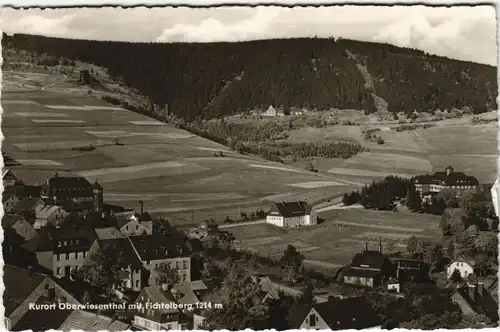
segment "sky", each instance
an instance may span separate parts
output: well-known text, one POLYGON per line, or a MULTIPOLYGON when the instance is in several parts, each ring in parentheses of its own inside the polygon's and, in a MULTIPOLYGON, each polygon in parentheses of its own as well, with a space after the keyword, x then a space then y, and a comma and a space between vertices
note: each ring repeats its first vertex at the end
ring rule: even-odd
POLYGON ((105 40, 161 42, 195 42, 234 41, 275 38, 311 37, 339 37, 366 41, 385 42, 398 46, 416 48, 429 53, 457 59, 493 65, 497 65, 496 33, 497 29, 495 8, 487 6, 470 7, 466 6, 442 7, 408 6, 346 6, 314 7, 262 7, 176 8, 111 8, 23 9, 1 8, 2 30, 8 33, 26 33, 50 36, 105 40))

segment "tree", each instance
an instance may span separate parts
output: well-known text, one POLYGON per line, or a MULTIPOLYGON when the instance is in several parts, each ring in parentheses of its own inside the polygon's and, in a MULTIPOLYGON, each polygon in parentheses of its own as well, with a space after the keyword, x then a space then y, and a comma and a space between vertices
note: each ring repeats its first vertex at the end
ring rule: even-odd
POLYGON ((444 256, 443 253, 443 249, 441 244, 429 242, 430 241, 420 241, 418 247, 418 253, 424 261, 426 261, 432 269, 436 267, 442 260, 444 256))
POLYGON ((202 272, 202 279, 205 283, 209 289, 217 289, 221 287, 224 280, 227 274, 227 272, 219 266, 215 260, 209 259, 204 265, 202 272))
POLYGON ((262 303, 260 296, 261 287, 237 268, 231 270, 224 283, 225 295, 222 301, 222 309, 218 308, 214 308, 208 311, 206 318, 202 325, 202 329, 209 330, 230 330, 232 331, 250 329, 257 330, 262 330, 268 328, 269 313, 269 309, 267 305, 262 303))
POLYGON ((291 280, 295 280, 298 274, 303 261, 304 257, 294 246, 288 245, 281 258, 280 261, 281 268, 285 270, 290 281, 291 280))
POLYGON ((414 236, 416 235, 413 235, 408 239, 407 244, 407 251, 413 256, 417 254, 418 252, 418 243, 419 245, 418 239, 414 236))
POLYGON ((403 322, 400 326, 400 328, 407 329, 418 329, 422 330, 443 329, 453 329, 460 322, 461 318, 460 313, 456 312, 446 312, 440 315, 432 313, 429 313, 422 316, 413 320, 407 322, 403 322))
POLYGON ((462 281, 462 278, 459 270, 457 269, 455 269, 450 277, 450 281, 451 280, 456 283, 458 283, 462 281))
POLYGON ((178 270, 175 269, 168 265, 168 263, 163 262, 165 263, 160 263, 155 269, 156 275, 157 273, 157 278, 156 280, 159 285, 167 284, 170 287, 178 283, 180 278, 179 279, 179 274, 178 270))
POLYGON ((95 287, 106 291, 110 296, 114 288, 121 286, 124 281, 127 273, 121 268, 123 257, 112 245, 103 249, 99 248, 91 254, 88 260, 77 273, 77 277, 81 277, 95 287))
POLYGON ((82 301, 81 299, 82 304, 90 304, 92 301, 91 297, 88 291, 85 291, 82 297, 82 301))

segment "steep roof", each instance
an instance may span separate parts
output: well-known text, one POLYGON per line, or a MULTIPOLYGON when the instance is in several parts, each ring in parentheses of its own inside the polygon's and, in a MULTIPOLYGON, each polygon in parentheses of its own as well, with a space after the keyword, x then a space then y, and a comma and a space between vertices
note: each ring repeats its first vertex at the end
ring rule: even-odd
POLYGON ((25 221, 27 220, 23 217, 19 215, 5 214, 2 218, 2 226, 5 230, 6 229, 10 228, 15 225, 17 221, 21 220, 25 221))
POLYGON ((452 171, 449 175, 445 172, 436 172, 432 174, 419 175, 415 177, 415 181, 422 184, 439 184, 443 183, 448 186, 455 185, 461 185, 459 184, 468 185, 472 185, 476 186, 479 185, 479 181, 473 176, 469 176, 461 172, 454 172, 452 168, 449 166, 445 169, 449 169, 452 171))
POLYGON ((39 230, 35 236, 22 245, 23 248, 31 252, 35 253, 39 252, 54 251, 54 241, 52 235, 52 231, 50 227, 44 227, 39 230))
POLYGON ((298 216, 302 216, 310 214, 312 209, 310 205, 303 201, 296 202, 283 202, 275 203, 271 209, 270 208, 269 214, 272 214, 276 212, 281 216, 286 218, 298 216))
POLYGON ((68 332, 72 330, 81 330, 91 332, 103 331, 104 330, 112 332, 125 331, 129 329, 130 325, 126 323, 101 315, 81 310, 76 310, 71 313, 57 330, 61 331, 68 332))
POLYGON ((38 197, 23 197, 18 204, 14 207, 13 211, 15 212, 30 211, 34 211, 35 207, 40 204, 44 204, 42 199, 38 197))
POLYGON ((45 275, 21 268, 10 265, 4 265, 4 272, 3 280, 5 288, 3 297, 3 301, 5 308, 5 317, 8 317, 41 283, 49 277, 45 275))
POLYGON ((180 257, 185 257, 189 256, 189 249, 183 239, 175 233, 159 235, 161 234, 144 235, 134 236, 129 238, 140 257, 144 261, 180 257))
POLYGON ((96 190, 101 190, 102 192, 103 188, 97 181, 96 179, 95 181, 92 185, 92 188, 96 190))
MULTIPOLYGON (((155 286, 149 286, 144 288, 145 293, 147 294, 150 300, 154 303, 174 303, 176 302, 172 294, 162 291, 161 287, 155 286)), ((172 313, 177 313, 178 311, 177 309, 171 308, 163 307, 157 310, 165 314, 172 313)))
POLYGON ((181 293, 182 295, 178 302, 182 304, 194 304, 202 300, 197 296, 202 296, 201 292, 202 293, 208 290, 208 288, 202 280, 193 281, 188 283, 184 283, 173 285, 172 289, 177 291, 181 293))
POLYGON ((357 253, 354 257, 351 264, 352 267, 362 267, 367 266, 367 267, 380 269, 387 262, 388 258, 383 254, 378 251, 372 251, 368 250, 361 253, 357 253))
POLYGON ((51 189, 53 188, 62 189, 81 188, 92 189, 92 185, 90 183, 87 179, 83 177, 73 176, 67 176, 55 175, 47 180, 47 183, 51 189))
POLYGON ((492 296, 487 289, 483 289, 483 293, 482 297, 475 289, 474 301, 471 297, 469 293, 469 287, 460 287, 455 290, 471 307, 474 311, 480 314, 483 314, 488 317, 493 321, 497 322, 499 320, 498 309, 498 305, 492 296))
POLYGON ((103 228, 96 228, 95 231, 98 239, 101 240, 106 240, 120 238, 126 238, 126 236, 119 231, 119 230, 114 227, 107 227, 103 228))
MULTIPOLYGON (((69 310, 62 310, 58 308, 53 309, 43 310, 27 310, 26 312, 15 325, 12 329, 14 331, 25 331, 27 330, 40 331, 57 330, 62 322, 70 315, 71 311, 69 310)), ((53 302, 47 300, 46 298, 41 297, 34 303, 39 304, 48 304, 53 302)))
POLYGON ((372 270, 358 269, 347 268, 342 272, 344 276, 362 277, 367 278, 375 278, 381 272, 372 270))
POLYGON ((98 245, 101 249, 104 252, 108 250, 112 250, 117 253, 118 259, 118 264, 122 267, 126 268, 130 266, 134 268, 140 268, 143 266, 142 263, 137 256, 137 254, 128 238, 117 238, 113 239, 97 240, 98 245))
POLYGON ((289 313, 288 320, 292 328, 298 329, 313 307, 321 317, 332 330, 363 329, 381 325, 381 321, 369 302, 363 297, 355 297, 344 299, 330 299, 325 302, 315 304, 311 306, 306 306, 295 303, 291 308, 289 313))

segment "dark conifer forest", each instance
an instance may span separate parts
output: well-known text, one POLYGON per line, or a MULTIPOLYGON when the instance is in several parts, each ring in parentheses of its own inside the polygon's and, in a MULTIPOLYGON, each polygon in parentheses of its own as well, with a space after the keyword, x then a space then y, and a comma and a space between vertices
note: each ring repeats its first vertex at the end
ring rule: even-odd
POLYGON ((495 67, 430 55, 420 51, 400 48, 391 45, 338 39, 322 39, 312 38, 267 40, 233 43, 184 43, 166 44, 76 40, 28 35, 4 35, 2 44, 30 51, 92 63, 107 68, 111 75, 122 78, 126 84, 148 96, 158 105, 168 105, 170 112, 188 121, 215 118, 273 105, 286 109, 292 106, 325 109, 332 107, 340 109, 362 109, 368 112, 375 112, 374 95, 388 102, 388 110, 392 112, 434 111, 469 106, 475 114, 496 109, 497 83, 495 67), (359 69, 359 65, 366 67, 373 83, 369 85, 359 69))

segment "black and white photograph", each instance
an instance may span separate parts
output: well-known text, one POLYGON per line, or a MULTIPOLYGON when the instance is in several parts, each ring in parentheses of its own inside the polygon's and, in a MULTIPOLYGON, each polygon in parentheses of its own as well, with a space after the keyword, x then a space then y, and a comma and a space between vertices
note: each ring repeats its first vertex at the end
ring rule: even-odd
POLYGON ((3 169, 2 243, 4 327, 10 331, 72 331, 238 330, 467 329, 498 329, 498 146, 497 21, 494 5, 350 5, 315 6, 218 6, 2 8, 1 124, 3 169))

